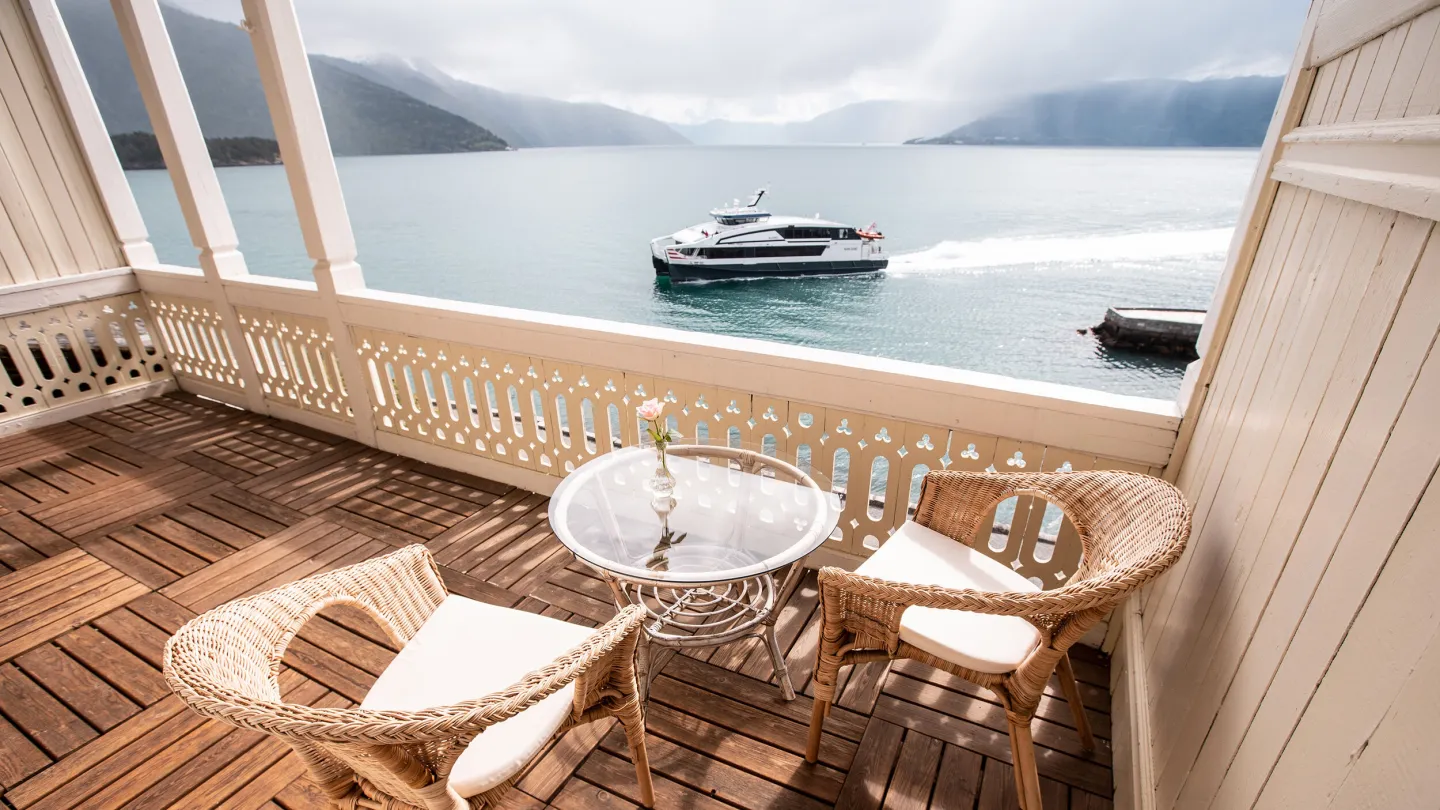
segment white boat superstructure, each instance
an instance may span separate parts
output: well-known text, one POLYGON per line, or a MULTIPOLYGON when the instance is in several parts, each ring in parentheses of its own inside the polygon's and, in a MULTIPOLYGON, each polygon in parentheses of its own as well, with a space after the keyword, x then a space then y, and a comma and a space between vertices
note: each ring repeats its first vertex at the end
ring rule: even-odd
POLYGON ((657 274, 677 282, 776 277, 862 274, 884 270, 888 263, 879 240, 884 238, 875 228, 861 229, 825 219, 774 215, 759 207, 766 190, 761 188, 749 202, 711 210, 712 220, 651 240, 652 263, 657 274))

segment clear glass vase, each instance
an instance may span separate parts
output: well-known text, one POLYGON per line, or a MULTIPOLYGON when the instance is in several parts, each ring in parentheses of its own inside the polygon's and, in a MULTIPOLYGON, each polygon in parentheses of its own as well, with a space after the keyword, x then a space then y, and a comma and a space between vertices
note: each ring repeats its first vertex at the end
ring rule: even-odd
POLYGON ((668 500, 672 497, 676 486, 676 479, 669 469, 664 448, 657 448, 657 466, 651 478, 646 481, 646 488, 651 492, 654 499, 658 501, 668 500))

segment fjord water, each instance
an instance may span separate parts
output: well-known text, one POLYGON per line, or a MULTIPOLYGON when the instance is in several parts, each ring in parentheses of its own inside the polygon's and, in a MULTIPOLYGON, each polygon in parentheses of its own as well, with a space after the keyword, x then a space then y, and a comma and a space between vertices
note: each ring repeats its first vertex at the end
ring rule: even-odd
MULTIPOLYGON (((1145 396, 1171 397, 1178 388, 1184 363, 1103 350, 1079 330, 1100 322, 1107 306, 1205 307, 1209 303, 1256 159, 1256 150, 1143 150, 994 147, 807 146, 803 147, 651 147, 544 149, 468 154, 341 158, 337 162, 368 286, 392 291, 786 342, 1145 396), (768 183, 767 207, 775 213, 822 216, 856 226, 879 222, 891 260, 888 272, 874 276, 675 285, 655 280, 647 240, 705 220, 709 209, 768 183)), ((251 273, 309 279, 310 271, 282 167, 221 168, 221 182, 251 273)), ((162 262, 195 266, 195 255, 164 171, 128 173, 162 262)))

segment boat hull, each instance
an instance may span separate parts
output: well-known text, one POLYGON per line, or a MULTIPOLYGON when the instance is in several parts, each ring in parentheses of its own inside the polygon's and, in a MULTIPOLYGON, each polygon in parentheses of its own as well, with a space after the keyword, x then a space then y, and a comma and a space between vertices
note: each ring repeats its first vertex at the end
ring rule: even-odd
POLYGON ((866 274, 882 271, 888 266, 888 258, 875 259, 836 261, 786 262, 706 263, 702 264, 662 261, 658 257, 654 260, 657 276, 668 276, 672 282, 687 282, 737 280, 866 274))

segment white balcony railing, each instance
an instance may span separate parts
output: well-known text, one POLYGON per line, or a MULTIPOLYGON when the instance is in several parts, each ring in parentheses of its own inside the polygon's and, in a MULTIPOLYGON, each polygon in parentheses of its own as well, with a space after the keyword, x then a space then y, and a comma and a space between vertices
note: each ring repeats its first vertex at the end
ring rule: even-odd
MULTIPOLYGON (((1003 470, 1124 469, 1158 472, 1167 461, 1180 419, 1171 403, 827 351, 365 290, 336 296, 347 341, 354 348, 371 412, 356 419, 344 366, 315 285, 250 277, 224 281, 244 343, 234 347, 200 273, 167 268, 136 271, 181 386, 244 407, 248 401, 239 366, 254 365, 267 412, 344 435, 362 436, 358 421, 373 430, 378 447, 544 492, 586 460, 640 440, 633 407, 645 398, 663 398, 674 427, 696 440, 753 446, 826 474, 847 497, 832 549, 861 557, 879 546, 915 505, 920 477, 931 469, 1003 470)), ((1074 572, 1079 550, 1057 512, 1023 499, 1006 506, 987 550, 1050 588, 1074 572)))

